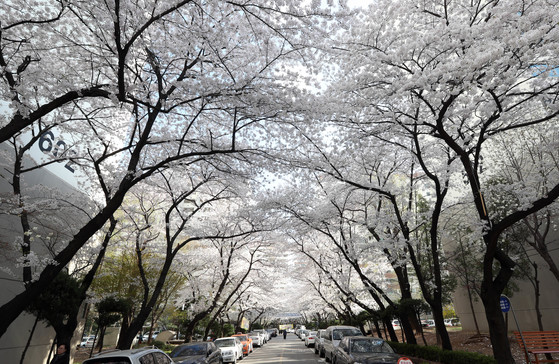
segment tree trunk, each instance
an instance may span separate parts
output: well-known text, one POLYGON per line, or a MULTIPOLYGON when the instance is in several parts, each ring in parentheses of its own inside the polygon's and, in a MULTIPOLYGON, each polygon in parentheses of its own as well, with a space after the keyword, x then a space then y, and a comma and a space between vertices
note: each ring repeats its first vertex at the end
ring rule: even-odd
POLYGON ((448 350, 452 350, 452 346, 448 332, 444 323, 444 318, 442 305, 441 300, 438 300, 431 305, 433 316, 435 323, 436 330, 441 341, 441 345, 443 349, 448 350))
POLYGON ((514 364, 515 362, 510 349, 510 343, 508 338, 505 321, 500 306, 500 292, 497 292, 493 289, 482 293, 482 300, 485 306, 486 316, 489 327, 490 337, 495 360, 500 364, 514 364))
POLYGON ((383 318, 383 322, 384 322, 385 328, 387 331, 391 341, 395 342, 399 342, 398 338, 393 327, 390 319, 388 318, 383 318))
POLYGON ((194 316, 192 320, 189 323, 185 331, 186 336, 185 341, 187 342, 191 342, 195 327, 196 327, 199 322, 209 315, 209 313, 206 309, 206 311, 201 312, 194 316))
POLYGON ((533 262, 532 261, 532 265, 534 268, 534 281, 533 281, 535 300, 535 308, 538 325, 538 327, 540 331, 544 331, 543 323, 542 319, 542 315, 540 307, 540 288, 538 276, 538 268, 537 263, 533 262))
POLYGON ((37 316, 36 318, 33 325, 28 339, 25 347, 22 353, 20 361, 20 364, 23 364, 26 353, 30 345, 32 337, 35 331, 39 319, 37 316))
POLYGON ((382 332, 377 319, 373 319, 373 324, 374 322, 375 329, 379 338, 383 338, 382 332))
POLYGON ((473 299, 471 291, 471 289, 469 286, 469 282, 467 282, 466 286, 468 295, 469 303, 472 314, 473 320, 474 320, 474 324, 476 329, 476 333, 478 336, 481 335, 474 307, 473 303, 473 299))
POLYGON ((401 319, 400 317, 402 330, 405 336, 405 340, 408 344, 412 344, 416 345, 417 343, 412 325, 410 321, 409 315, 402 315, 401 319))
POLYGON ((98 341, 100 337, 100 333, 101 331, 99 326, 98 325, 94 340, 89 354, 89 356, 90 358, 93 354, 94 349, 98 343, 98 341))
POLYGON ((97 344, 98 352, 101 352, 104 344, 104 336, 106 331, 106 327, 102 327, 99 333, 99 340, 97 344))
POLYGON ((428 345, 426 340, 423 328, 423 325, 421 324, 421 320, 420 316, 419 311, 415 314, 417 314, 417 320, 419 324, 419 331, 421 335, 424 345, 426 346, 428 345))

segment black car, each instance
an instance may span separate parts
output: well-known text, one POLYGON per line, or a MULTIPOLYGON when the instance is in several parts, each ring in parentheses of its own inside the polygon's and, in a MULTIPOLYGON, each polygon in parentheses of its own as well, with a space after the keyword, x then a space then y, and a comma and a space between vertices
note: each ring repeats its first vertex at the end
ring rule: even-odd
POLYGON ((343 337, 335 351, 332 360, 333 364, 351 364, 355 363, 370 364, 397 364, 399 359, 403 357, 395 353, 388 343, 379 338, 359 336, 346 336, 348 337, 343 337))
POLYGON ((219 364, 223 363, 220 349, 212 342, 196 342, 194 343, 189 343, 180 345, 174 348, 170 355, 170 356, 176 364, 219 364))

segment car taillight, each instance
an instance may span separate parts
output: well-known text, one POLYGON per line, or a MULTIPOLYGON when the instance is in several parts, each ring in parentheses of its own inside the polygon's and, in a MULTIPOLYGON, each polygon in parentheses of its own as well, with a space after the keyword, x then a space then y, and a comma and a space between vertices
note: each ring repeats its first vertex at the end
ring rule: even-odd
POLYGON ((308 336, 308 339, 314 339, 314 337, 310 336, 308 336))

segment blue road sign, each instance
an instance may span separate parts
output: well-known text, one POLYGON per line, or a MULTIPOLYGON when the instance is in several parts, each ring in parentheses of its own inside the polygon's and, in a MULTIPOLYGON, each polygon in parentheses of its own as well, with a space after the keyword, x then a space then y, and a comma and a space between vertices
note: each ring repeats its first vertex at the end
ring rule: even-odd
POLYGON ((506 313, 507 312, 511 309, 511 305, 510 301, 506 296, 502 295, 500 298, 500 307, 502 311, 502 312, 506 313))

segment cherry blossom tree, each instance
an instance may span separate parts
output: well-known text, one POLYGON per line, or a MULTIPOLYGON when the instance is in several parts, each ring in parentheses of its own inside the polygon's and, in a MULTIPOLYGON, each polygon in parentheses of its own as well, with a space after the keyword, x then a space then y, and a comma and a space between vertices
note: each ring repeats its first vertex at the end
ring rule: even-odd
MULTIPOLYGON (((527 2, 517 1, 504 3, 499 1, 471 2, 400 2, 380 1, 373 5, 363 19, 342 36, 337 48, 341 59, 336 85, 347 101, 359 110, 344 119, 352 129, 377 141, 399 145, 413 154, 432 185, 436 185, 437 196, 461 188, 462 179, 466 181, 470 192, 470 203, 478 217, 478 231, 485 244, 481 295, 489 325, 494 356, 499 363, 514 363, 498 301, 511 277, 515 263, 501 248, 501 234, 514 224, 551 204, 559 195, 559 185, 552 181, 543 189, 536 190, 528 186, 517 192, 523 196, 517 209, 495 221, 489 216, 484 196, 488 173, 481 176, 482 160, 497 135, 515 139, 518 131, 533 126, 546 127, 555 124, 559 113, 557 98, 559 80, 552 75, 556 66, 554 58, 559 34, 554 5, 544 1, 527 2)), ((431 221, 433 239, 439 230, 438 221, 431 221)), ((486 173, 494 162, 488 163, 486 158, 483 167, 486 173)))
MULTIPOLYGON (((530 128, 519 132, 519 138, 514 140, 499 138, 495 141, 494 154, 504 156, 499 161, 499 170, 497 174, 498 178, 503 178, 509 186, 506 190, 502 190, 500 185, 488 190, 488 193, 502 199, 505 191, 509 197, 506 205, 512 208, 520 205, 522 196, 514 192, 521 187, 528 186, 534 190, 542 190, 546 192, 557 177, 559 169, 557 150, 557 133, 553 125, 530 128)), ((559 283, 559 268, 550 253, 550 245, 553 241, 550 235, 556 229, 553 224, 558 212, 558 204, 556 202, 524 218, 518 227, 526 229, 527 233, 526 242, 541 256, 556 279, 559 283)), ((492 160, 498 160, 494 156, 490 156, 492 160)))
MULTIPOLYGON (((318 193, 314 196, 315 204, 309 205, 310 198, 295 197, 291 203, 284 203, 278 207, 290 215, 292 220, 293 231, 286 233, 297 246, 300 253, 304 254, 324 275, 326 279, 332 283, 344 298, 343 302, 350 302, 371 313, 378 308, 383 310, 388 306, 396 307, 396 303, 388 296, 381 285, 383 278, 375 276, 375 266, 370 257, 380 253, 367 242, 369 233, 366 227, 365 214, 358 201, 363 198, 363 194, 354 191, 344 191, 344 184, 334 183, 331 189, 326 188, 326 180, 322 179, 318 189, 324 194, 318 193), (367 295, 369 299, 358 298, 360 291, 367 295), (353 281, 360 282, 356 287, 348 284, 353 281), (374 302, 375 306, 367 301, 374 302)), ((391 339, 397 341, 396 335, 390 322, 391 317, 386 316, 384 320, 391 339)), ((339 314, 348 313, 347 305, 343 304, 339 314)), ((304 190, 314 190, 308 186, 304 190)), ((414 338, 409 340, 414 343, 414 338)))
MULTIPOLYGON (((17 6, 17 2, 3 3, 2 42, 1 54, 3 107, 8 109, 0 124, 2 141, 10 140, 16 149, 31 138, 36 138, 56 161, 67 160, 79 167, 78 183, 97 204, 84 223, 76 224, 52 261, 17 295, 1 307, 0 335, 4 333, 29 302, 40 293, 98 230, 102 228, 118 209, 129 191, 138 184, 169 168, 187 168, 194 165, 209 165, 216 169, 240 171, 261 146, 258 129, 266 125, 268 131, 273 130, 272 122, 288 109, 294 98, 289 81, 297 75, 282 68, 301 59, 298 51, 311 41, 311 20, 323 13, 317 8, 304 8, 294 4, 265 1, 250 4, 233 2, 210 3, 189 0, 149 3, 132 1, 100 2, 44 2, 46 12, 17 6), (54 144, 66 147, 55 153, 54 144), (70 138, 72 143, 64 142, 58 138, 70 138)), ((12 168, 11 174, 18 177, 18 171, 12 168)))

